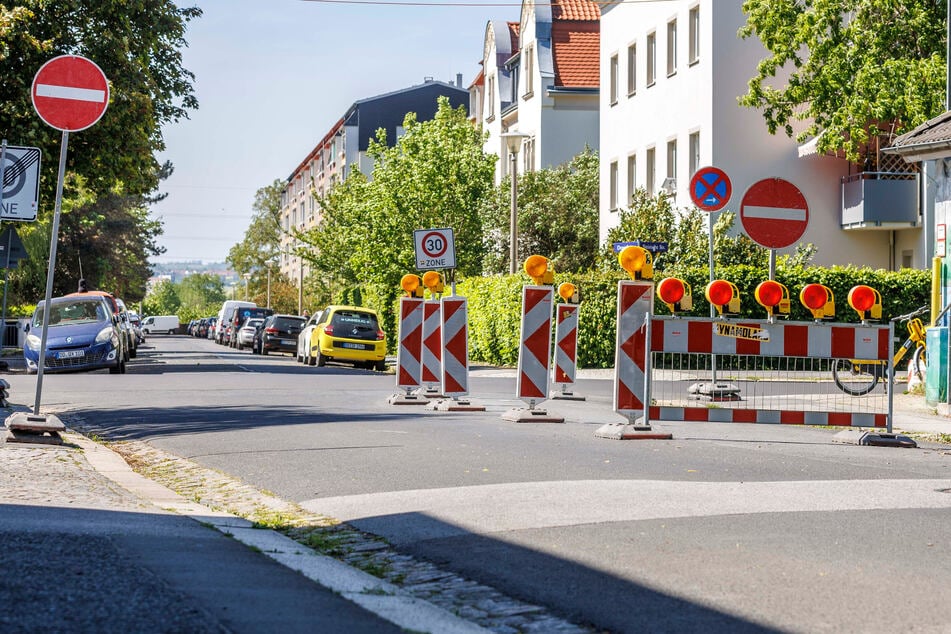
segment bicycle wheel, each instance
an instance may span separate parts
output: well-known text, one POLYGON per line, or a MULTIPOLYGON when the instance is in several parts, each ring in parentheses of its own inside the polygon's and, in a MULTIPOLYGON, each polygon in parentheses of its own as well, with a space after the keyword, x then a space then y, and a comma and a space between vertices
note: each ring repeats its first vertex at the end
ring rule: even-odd
POLYGON ((865 363, 855 362, 849 359, 836 359, 833 364, 832 371, 835 384, 842 391, 853 396, 860 396, 865 395, 873 391, 882 374, 883 365, 875 363, 865 363))
POLYGON ((925 347, 921 346, 917 346, 911 361, 912 369, 915 375, 920 381, 925 382, 927 364, 925 347))

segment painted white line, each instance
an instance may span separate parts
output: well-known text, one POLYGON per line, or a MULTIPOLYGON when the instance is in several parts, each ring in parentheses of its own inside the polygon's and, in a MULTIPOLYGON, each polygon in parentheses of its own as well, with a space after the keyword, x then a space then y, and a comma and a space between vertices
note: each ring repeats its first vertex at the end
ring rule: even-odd
POLYGON ((36 95, 39 97, 44 97, 82 101, 100 103, 104 103, 106 98, 106 92, 102 90, 88 89, 66 86, 43 84, 37 84, 36 89, 36 95))
POLYGON ((742 208, 742 216, 748 218, 756 218, 807 222, 807 214, 805 209, 797 208, 785 208, 747 205, 742 208))

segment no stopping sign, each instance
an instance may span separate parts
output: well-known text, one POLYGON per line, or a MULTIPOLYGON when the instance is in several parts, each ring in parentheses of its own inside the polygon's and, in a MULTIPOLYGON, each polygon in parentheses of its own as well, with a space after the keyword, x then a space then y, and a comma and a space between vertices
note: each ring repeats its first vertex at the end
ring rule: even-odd
POLYGON ((456 269, 453 230, 449 228, 423 229, 414 231, 415 250, 417 270, 456 269))

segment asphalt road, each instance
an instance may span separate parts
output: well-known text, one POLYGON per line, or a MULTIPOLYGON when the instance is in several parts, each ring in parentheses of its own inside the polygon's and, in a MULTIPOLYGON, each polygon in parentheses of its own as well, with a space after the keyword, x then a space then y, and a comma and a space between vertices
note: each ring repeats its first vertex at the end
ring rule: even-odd
MULTIPOLYGON (((855 632, 948 631, 951 615, 951 453, 945 449, 906 450, 833 444, 828 430, 782 426, 664 423, 673 441, 609 441, 593 436, 599 424, 621 420, 610 409, 610 380, 580 381, 576 390, 587 402, 546 402, 550 410, 566 416, 566 424, 514 424, 499 417, 516 405, 514 379, 473 373, 472 400, 488 409, 483 413, 444 413, 388 404, 395 377, 341 366, 305 367, 286 356, 255 357, 192 338, 156 336, 130 365, 128 374, 46 375, 43 407, 79 412, 115 439, 137 438, 378 534, 404 550, 531 602, 541 603, 569 619, 611 631, 727 632, 748 631, 855 632)), ((31 405, 33 378, 13 376, 12 401, 31 405)))

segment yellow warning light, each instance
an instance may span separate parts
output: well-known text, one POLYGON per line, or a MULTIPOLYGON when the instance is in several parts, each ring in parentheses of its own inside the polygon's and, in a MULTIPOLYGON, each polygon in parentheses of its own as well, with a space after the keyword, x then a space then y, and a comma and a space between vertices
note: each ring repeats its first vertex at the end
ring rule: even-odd
POLYGON ((643 279, 653 279, 653 271, 652 256, 650 252, 641 247, 631 245, 626 247, 619 252, 618 259, 620 265, 634 280, 643 279))
POLYGON ((422 297, 421 281, 418 275, 412 274, 406 274, 401 278, 400 285, 409 297, 422 297))
POLYGON ((526 260, 524 264, 524 270, 532 279, 536 285, 553 284, 554 280, 554 271, 550 265, 550 261, 546 257, 539 255, 531 255, 526 260))
POLYGON ((689 284, 679 278, 670 277, 662 280, 657 287, 657 295, 665 304, 672 314, 682 311, 688 311, 692 309, 692 291, 689 284))
POLYGON ((756 288, 754 292, 754 296, 757 302, 766 309, 769 317, 772 318, 774 309, 780 314, 788 315, 790 311, 790 302, 788 289, 782 284, 773 280, 767 280, 760 283, 756 288))
POLYGON ((558 290, 559 295, 566 303, 572 303, 577 301, 577 287, 571 283, 566 282, 559 285, 558 290))
POLYGON ((806 285, 801 291, 799 297, 802 304, 811 311, 815 319, 832 318, 835 312, 834 301, 834 296, 831 289, 821 284, 814 283, 806 285))
POLYGON ((442 275, 436 271, 428 271, 422 275, 422 283, 429 290, 432 295, 441 294, 444 290, 444 286, 445 286, 442 275))
POLYGON ((882 312, 882 299, 880 294, 877 290, 865 285, 859 285, 852 288, 849 292, 847 298, 848 303, 858 314, 861 320, 864 321, 869 318, 876 319, 880 319, 882 312))
POLYGON ((708 284, 705 290, 705 295, 709 302, 714 305, 719 315, 722 316, 725 310, 728 314, 738 314, 740 311, 740 302, 739 291, 736 285, 726 280, 719 279, 713 281, 708 284))

